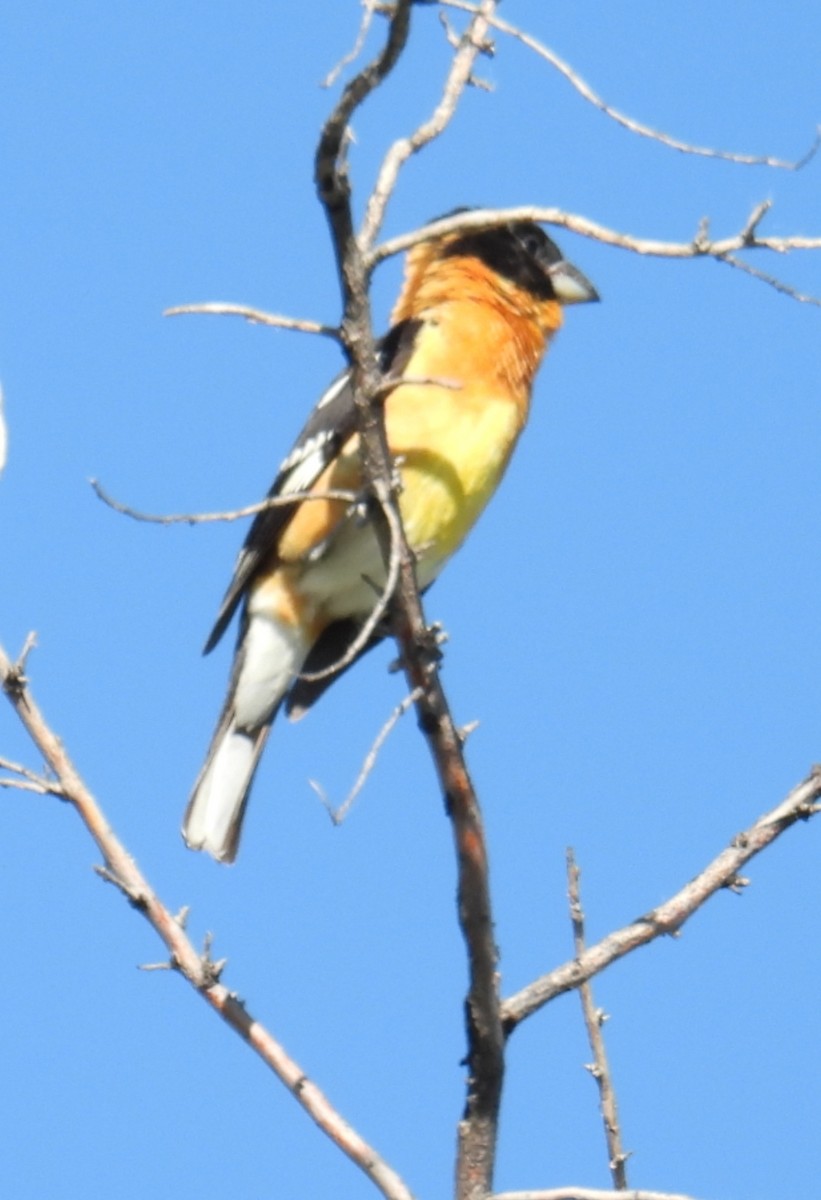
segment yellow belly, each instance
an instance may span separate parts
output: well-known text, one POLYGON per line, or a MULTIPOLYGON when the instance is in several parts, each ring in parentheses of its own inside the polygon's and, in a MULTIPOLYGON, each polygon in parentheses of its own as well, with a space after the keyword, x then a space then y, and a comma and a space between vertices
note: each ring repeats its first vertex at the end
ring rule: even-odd
POLYGON ((430 406, 421 438, 418 417, 404 420, 401 413, 390 413, 390 448, 399 465, 402 487, 399 504, 409 542, 417 555, 421 570, 427 562, 438 565, 459 547, 500 481, 519 431, 518 412, 510 403, 484 401, 482 405, 457 404, 452 401, 430 406))
MULTIPOLYGON (((499 483, 520 429, 517 410, 512 404, 485 400, 481 405, 453 404, 453 393, 445 392, 445 401, 425 406, 425 425, 420 427, 417 385, 416 411, 400 402, 388 414, 391 447, 402 481, 399 505, 409 543, 416 556, 418 583, 425 588, 465 538, 499 483)), ((349 516, 334 525, 313 561, 300 563, 297 588, 321 621, 371 612, 375 602, 375 589, 384 583, 385 571, 373 529, 361 517, 349 516)), ((355 459, 340 461, 334 474, 348 479, 358 461, 358 447, 353 443, 348 450, 355 459)), ((401 400, 410 385, 394 394, 401 400)))

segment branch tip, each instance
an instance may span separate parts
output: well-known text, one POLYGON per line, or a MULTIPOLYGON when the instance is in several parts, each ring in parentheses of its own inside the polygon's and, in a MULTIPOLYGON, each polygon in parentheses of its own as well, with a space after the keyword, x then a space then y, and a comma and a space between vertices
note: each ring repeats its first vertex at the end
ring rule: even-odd
POLYGON ((294 318, 272 313, 250 306, 227 302, 200 302, 174 306, 164 310, 162 314, 165 317, 194 314, 207 315, 232 315, 242 317, 250 323, 297 332, 310 333, 339 340, 340 332, 338 328, 308 319, 294 318))
POLYGON ((3 682, 3 689, 9 697, 18 699, 22 698, 28 683, 26 672, 27 661, 30 654, 37 644, 37 634, 31 630, 26 637, 24 644, 17 658, 7 669, 3 682))

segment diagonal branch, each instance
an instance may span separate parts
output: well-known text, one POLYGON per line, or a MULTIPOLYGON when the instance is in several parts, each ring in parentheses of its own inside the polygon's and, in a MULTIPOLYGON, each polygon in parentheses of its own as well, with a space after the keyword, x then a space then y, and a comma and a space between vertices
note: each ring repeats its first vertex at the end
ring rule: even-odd
POLYGON ((251 1015, 236 995, 219 982, 221 966, 196 950, 183 928, 183 921, 165 906, 111 827, 104 814, 71 761, 62 744, 46 722, 25 681, 20 663, 14 665, 0 646, 0 686, 32 740, 43 755, 61 788, 61 797, 73 807, 104 857, 103 877, 114 884, 147 919, 168 949, 171 965, 273 1071, 319 1128, 365 1173, 388 1200, 413 1200, 412 1194, 399 1176, 341 1115, 267 1029, 251 1015))
MULTIPOLYGON (((656 141, 674 150, 690 155, 717 159, 743 165, 763 166, 791 171, 800 170, 814 157, 821 145, 821 126, 808 149, 798 160, 787 160, 772 156, 759 156, 701 146, 681 140, 629 117, 604 101, 570 65, 551 49, 529 34, 494 15, 489 20, 489 24, 495 29, 519 41, 544 59, 566 79, 585 100, 616 123, 636 135, 656 141)), ((475 14, 479 6, 466 0, 439 0, 441 6, 475 14)))
POLYGON ((801 303, 821 307, 821 298, 801 291, 788 284, 769 273, 765 272, 742 260, 729 253, 727 254, 716 255, 717 260, 737 269, 766 284, 778 292, 801 303))
POLYGON ((366 755, 356 779, 346 797, 335 809, 322 786, 314 780, 309 780, 310 785, 320 799, 334 825, 341 825, 346 818, 354 802, 360 793, 375 766, 382 747, 399 720, 415 703, 420 697, 418 692, 413 692, 408 695, 394 708, 378 733, 366 755))
POLYGON ((503 1022, 508 1035, 526 1018, 559 995, 572 990, 630 952, 664 935, 673 934, 716 892, 723 888, 739 890, 748 882, 737 874, 744 865, 800 820, 806 820, 821 811, 821 766, 814 766, 804 781, 795 787, 781 803, 758 819, 750 828, 734 837, 729 846, 689 883, 667 901, 630 924, 609 935, 574 959, 547 973, 504 1001, 502 1005, 503 1022))

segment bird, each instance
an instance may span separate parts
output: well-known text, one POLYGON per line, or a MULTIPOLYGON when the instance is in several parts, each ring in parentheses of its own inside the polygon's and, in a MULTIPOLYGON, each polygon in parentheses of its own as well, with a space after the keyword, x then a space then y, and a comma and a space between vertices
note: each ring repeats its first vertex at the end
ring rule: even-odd
MULTIPOLYGON (((451 232, 415 244, 406 255, 403 281, 386 336, 377 345, 379 369, 386 384, 384 419, 387 442, 399 479, 399 508, 408 543, 415 556, 418 585, 424 591, 463 542, 498 485, 528 417, 533 382, 548 345, 562 324, 564 307, 600 299, 593 285, 534 221, 513 221, 489 228, 451 232)), ((314 492, 322 498, 267 508, 254 518, 204 651, 211 652, 241 607, 236 649, 225 704, 185 812, 182 832, 186 844, 226 863, 235 861, 249 793, 273 720, 282 706, 293 720, 301 716, 350 664, 345 657, 373 610, 387 575, 376 534, 356 496, 362 496, 363 482, 351 371, 342 372, 320 398, 269 491, 269 498, 314 492)), ((390 632, 382 624, 351 659, 355 661, 390 632)))

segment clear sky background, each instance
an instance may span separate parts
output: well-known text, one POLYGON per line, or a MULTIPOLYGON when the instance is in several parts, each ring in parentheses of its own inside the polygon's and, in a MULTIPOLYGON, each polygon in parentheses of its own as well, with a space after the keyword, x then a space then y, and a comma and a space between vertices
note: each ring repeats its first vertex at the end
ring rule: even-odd
MULTIPOLYGON (((0 364, 11 441, 0 489, 0 640, 13 655, 33 628, 40 642, 28 666, 34 692, 118 831, 169 907, 191 905, 190 930, 230 959, 225 979, 422 1198, 448 1196, 463 1082, 465 960, 455 921, 453 847, 425 747, 409 717, 386 745, 366 791, 342 828, 333 828, 307 780, 342 800, 375 734, 404 691, 387 647, 346 678, 302 725, 276 727, 256 788, 239 863, 228 870, 183 849, 177 826, 223 697, 231 637, 207 660, 200 655, 244 528, 141 526, 106 509, 90 492, 89 476, 135 507, 162 512, 228 509, 259 499, 341 355, 331 342, 214 317, 161 318, 163 308, 188 301, 231 300, 334 323, 340 299, 323 216, 311 190, 317 131, 334 98, 319 82, 353 42, 360 9, 346 3, 42 3, 4 3, 0 17, 0 364)), ((451 632, 443 676, 459 722, 481 721, 468 747, 488 826, 505 995, 571 955, 563 851, 576 847, 592 941, 674 893, 821 758, 821 479, 821 314, 716 263, 647 260, 558 231, 556 240, 599 287, 604 303, 573 311, 539 378, 531 423, 493 507, 428 599, 427 612, 451 632)), ((3 988, 0 993, 2 1193, 19 1199, 374 1196, 373 1188, 318 1132, 282 1087, 177 976, 136 970, 163 955, 154 933, 90 868, 100 859, 74 814, 56 800, 0 793, 3 988)), ((598 978, 634 1185, 726 1200, 815 1195, 821 1170, 817 1101, 821 1032, 819 825, 796 828, 751 867, 745 895, 719 894, 676 939, 656 943, 598 978)), ((685 241, 707 215, 716 234, 736 233, 757 201, 775 201, 766 232, 821 234, 821 158, 797 174, 688 158, 616 128, 522 46, 502 38, 481 71, 494 90, 468 93, 448 134, 405 169, 385 229, 397 234, 459 204, 555 204, 636 235, 685 241)), ((509 0, 502 14, 550 44, 615 106, 687 140, 756 153, 800 157, 821 118, 821 11, 815 3, 555 3, 509 0)), ((498 1189, 610 1182, 576 996, 534 1016, 512 1040, 497 1173, 498 1189)), ((432 111, 449 56, 434 6, 418 9, 411 47, 394 77, 357 118, 351 160, 359 207, 387 144, 432 111)), ((821 254, 750 260, 821 296, 821 254)), ((0 753, 39 767, 10 710, 0 708, 0 753)), ((401 269, 395 260, 377 275, 374 304, 383 328, 401 269)))

